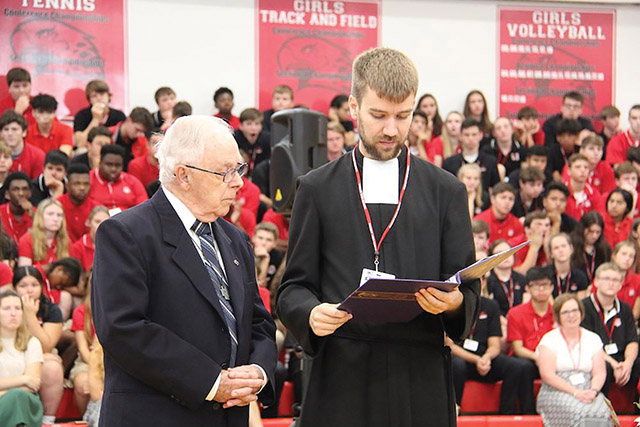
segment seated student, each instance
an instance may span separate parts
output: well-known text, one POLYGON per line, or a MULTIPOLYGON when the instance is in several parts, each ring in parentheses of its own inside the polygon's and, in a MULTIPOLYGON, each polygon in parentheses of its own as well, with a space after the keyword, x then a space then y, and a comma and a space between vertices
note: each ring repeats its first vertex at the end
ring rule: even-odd
POLYGON ((570 191, 570 195, 567 200, 566 213, 578 221, 585 213, 594 210, 601 210, 602 206, 602 197, 598 190, 592 187, 587 181, 589 172, 588 159, 583 155, 578 153, 572 155, 569 159, 569 179, 564 182, 570 191))
POLYGON ((581 326, 597 334, 604 344, 607 378, 602 389, 603 394, 608 395, 610 386, 613 381, 619 386, 624 386, 630 382, 635 390, 640 375, 640 361, 637 357, 638 353, 638 336, 631 308, 628 304, 619 300, 617 295, 622 286, 622 278, 624 273, 613 263, 603 263, 596 271, 594 282, 595 292, 582 300, 585 308, 585 313, 581 326))
POLYGON ((63 208, 69 237, 71 243, 78 241, 89 229, 87 222, 90 213, 97 204, 89 195, 91 189, 90 178, 90 172, 88 168, 81 164, 74 164, 69 167, 67 174, 66 193, 56 198, 61 204, 63 208))
POLYGON ((476 251, 488 251, 489 244, 490 230, 489 226, 485 221, 479 220, 471 220, 472 227, 472 231, 474 240, 474 246, 476 251))
POLYGON ((48 298, 52 300, 60 309, 65 320, 69 320, 71 316, 73 307, 81 303, 85 291, 80 281, 82 270, 80 263, 77 259, 70 257, 66 257, 57 260, 51 263, 47 271, 45 280, 46 288, 44 291, 48 298))
POLYGON ((60 339, 62 335, 63 319, 61 311, 43 292, 44 282, 40 271, 33 266, 17 267, 12 283, 15 291, 23 299, 23 315, 26 319, 26 323, 30 334, 39 340, 44 354, 44 360, 42 368, 42 380, 39 392, 44 408, 44 414, 43 423, 54 423, 56 412, 63 396, 64 370, 61 359, 56 353, 52 353, 60 339))
POLYGON ((7 110, 0 118, 0 136, 12 150, 12 165, 9 171, 21 171, 27 174, 32 180, 42 173, 43 169, 45 153, 37 147, 25 143, 24 139, 27 134, 27 123, 23 117, 12 110, 7 110))
POLYGON ((87 143, 87 138, 90 130, 98 126, 102 126, 109 127, 114 126, 126 119, 126 115, 121 111, 109 106, 111 99, 111 95, 109 87, 105 81, 99 80, 92 80, 87 85, 85 89, 86 98, 91 105, 77 112, 74 118, 74 136, 77 147, 85 147, 87 143))
POLYGON ((456 176, 459 169, 463 164, 474 163, 478 164, 482 171, 482 187, 488 189, 500 182, 500 177, 497 167, 496 159, 489 154, 479 151, 480 144, 483 134, 479 123, 472 119, 465 119, 461 126, 460 145, 461 143, 461 152, 445 159, 443 168, 456 176))
POLYGON ((46 94, 39 94, 30 101, 33 108, 33 113, 36 123, 29 125, 25 142, 39 148, 46 153, 53 150, 59 150, 70 156, 73 149, 73 132, 72 128, 60 122, 55 115, 58 104, 54 97, 46 94))
POLYGON ((78 260, 81 264, 84 271, 88 271, 92 270, 95 251, 94 242, 95 235, 100 224, 109 218, 109 213, 107 208, 103 206, 95 206, 89 214, 87 219, 88 227, 88 232, 86 233, 71 246, 70 255, 78 260))
POLYGON ((71 330, 74 334, 76 343, 78 350, 78 354, 69 375, 69 379, 73 384, 75 403, 80 413, 84 414, 90 399, 89 386, 89 377, 90 345, 93 341, 95 336, 95 331, 92 319, 91 302, 91 283, 88 279, 86 287, 86 295, 83 303, 76 307, 73 312, 71 330))
POLYGON ((561 112, 548 118, 543 125, 543 130, 545 134, 545 143, 548 147, 553 146, 556 142, 560 142, 557 138, 558 134, 555 129, 562 120, 572 120, 577 121, 579 134, 584 129, 590 131, 594 131, 593 125, 589 119, 581 116, 584 100, 584 96, 578 92, 571 91, 564 94, 562 99, 561 112))
POLYGON ((535 168, 543 172, 545 177, 545 184, 553 180, 552 176, 547 167, 548 163, 548 149, 544 146, 536 145, 526 150, 524 159, 521 163, 520 169, 515 170, 510 174, 509 174, 505 180, 513 185, 519 182, 519 177, 522 170, 529 167, 535 168))
POLYGON ((576 293, 580 299, 588 295, 590 283, 584 272, 576 268, 571 265, 571 259, 574 249, 569 235, 565 233, 559 233, 550 237, 549 242, 549 255, 551 262, 547 269, 554 285, 553 294, 553 299, 564 293, 576 293))
MULTIPOLYGON (((583 139, 579 152, 587 158, 589 167, 589 174, 587 181, 592 187, 596 189, 602 194, 606 194, 615 188, 615 178, 613 170, 609 164, 601 160, 603 153, 603 141, 597 134, 591 134, 583 139)), ((569 180, 568 167, 566 164, 562 176, 564 181, 569 180)))
POLYGON ((278 229, 274 224, 267 222, 262 222, 256 226, 255 233, 251 240, 253 246, 256 259, 256 266, 261 263, 261 269, 262 275, 257 277, 259 286, 272 290, 275 294, 275 289, 271 289, 271 282, 284 257, 283 253, 276 249, 276 243, 279 236, 278 229))
MULTIPOLYGON (((638 190, 637 192, 639 177, 639 172, 629 161, 616 165, 614 170, 615 182, 616 188, 620 188, 629 192, 633 197, 633 207, 634 207, 630 216, 634 218, 640 216, 640 208, 638 205, 638 190)), ((604 194, 603 197, 608 198, 608 195, 604 194)))
POLYGON ((238 130, 234 131, 234 137, 238 144, 239 149, 247 155, 249 166, 248 176, 250 176, 255 167, 262 162, 269 160, 271 155, 270 132, 263 130, 262 114, 256 108, 247 108, 240 113, 240 125, 238 130))
POLYGON ((171 124, 181 117, 188 116, 193 114, 193 109, 191 105, 186 101, 179 101, 174 105, 172 114, 173 118, 173 122, 165 122, 161 130, 166 131, 171 124))
POLYGON ((525 106, 518 111, 517 116, 517 120, 514 124, 514 128, 516 136, 521 143, 527 148, 530 148, 536 145, 541 146, 545 145, 545 135, 538 119, 538 113, 536 109, 530 106, 525 106))
MULTIPOLYGON (((263 127, 265 132, 271 132, 271 116, 276 112, 294 107, 294 94, 292 88, 286 85, 279 85, 274 88, 272 98, 272 108, 261 113, 263 127)), ((240 117, 240 121, 242 122, 242 117, 240 117)))
POLYGON ((145 134, 153 129, 153 120, 151 115, 147 109, 142 107, 135 107, 125 120, 110 128, 113 134, 113 140, 116 145, 123 147, 125 153, 124 160, 124 171, 128 170, 128 164, 132 159, 148 155, 148 142, 145 134))
POLYGON ((569 190, 564 184, 551 180, 542 196, 542 206, 549 217, 551 221, 551 235, 560 232, 571 233, 578 223, 574 218, 565 213, 567 202, 567 198, 571 195, 569 190))
POLYGON ((13 162, 11 157, 12 151, 10 147, 6 143, 4 140, 0 139, 0 204, 5 202, 4 196, 5 190, 3 187, 4 182, 9 174, 13 162))
POLYGON ((90 172, 90 181, 91 189, 89 195, 96 203, 106 206, 114 214, 143 202, 148 199, 145 188, 137 178, 123 171, 125 152, 123 148, 117 145, 107 145, 102 147, 99 167, 90 172))
MULTIPOLYGON (((525 276, 512 270, 515 262, 515 256, 511 256, 495 267, 491 272, 487 280, 487 289, 492 299, 498 303, 500 311, 500 315, 506 317, 509 310, 513 307, 522 303, 526 282, 525 276)), ((505 240, 495 240, 490 247, 488 255, 493 255, 511 248, 511 245, 505 240)))
POLYGON ((467 192, 469 213, 471 218, 479 214, 490 206, 489 194, 482 188, 481 177, 482 172, 479 166, 473 162, 469 164, 464 164, 458 171, 457 175, 459 180, 462 181, 466 188, 467 192))
MULTIPOLYGON (((530 296, 530 300, 510 309, 507 315, 507 342, 511 343, 513 354, 522 360, 527 362, 526 367, 529 377, 539 378, 538 369, 536 363, 538 358, 535 351, 542 337, 554 327, 554 322, 552 306, 550 302, 553 286, 550 278, 545 268, 541 267, 532 267, 526 274, 527 285, 525 289, 530 296)), ((533 380, 530 385, 533 391, 533 380)))
POLYGON ((427 116, 428 122, 423 139, 429 142, 433 141, 436 138, 441 135, 443 127, 443 122, 440 116, 437 100, 433 94, 427 93, 421 96, 416 104, 416 108, 415 111, 422 111, 427 116))
MULTIPOLYGON (((634 168, 638 171, 639 178, 640 180, 640 147, 630 147, 627 151, 626 161, 631 162, 631 163, 634 168)), ((638 188, 639 190, 640 188, 640 183, 638 188)))
POLYGON ((30 200, 32 204, 37 206, 41 201, 47 198, 53 198, 61 196, 65 192, 65 187, 67 167, 69 160, 68 156, 63 152, 59 150, 55 150, 48 152, 45 156, 43 173, 33 180, 31 184, 31 196, 30 200))
POLYGON ((32 114, 33 110, 30 104, 32 86, 30 73, 26 69, 17 67, 9 70, 6 75, 6 79, 8 88, 8 94, 0 100, 0 115, 9 110, 15 111, 18 115, 23 115, 29 126, 36 122, 32 114))
POLYGON ((580 129, 580 124, 575 120, 570 120, 566 119, 559 122, 556 129, 558 144, 554 144, 549 147, 548 162, 548 168, 552 175, 554 181, 562 181, 562 173, 570 157, 579 150, 575 148, 578 144, 580 129))
POLYGON ((486 98, 482 92, 478 90, 472 90, 467 95, 463 112, 465 118, 470 118, 479 123, 482 136, 480 146, 484 146, 491 138, 492 123, 491 123, 487 105, 486 98))
MULTIPOLYGON (((340 123, 332 122, 327 123, 327 157, 329 162, 337 159, 342 156, 345 152, 346 131, 345 130, 340 123)), ((253 176, 255 180, 255 169, 253 176)))
POLYGON ((148 138, 148 152, 146 155, 135 158, 129 162, 128 173, 138 178, 145 188, 152 182, 159 178, 159 171, 158 160, 155 156, 157 149, 157 144, 161 141, 164 136, 162 133, 156 132, 151 132, 148 138))
POLYGON ((0 349, 0 418, 6 426, 38 426, 42 425, 43 411, 42 404, 36 393, 40 390, 43 354, 41 345, 37 338, 30 335, 27 327, 22 300, 14 291, 5 291, 0 294, 0 331, 2 338, 0 349))
POLYGON ((624 162, 627 158, 627 152, 630 147, 638 147, 640 144, 640 104, 636 104, 630 108, 628 118, 630 126, 628 130, 624 132, 621 132, 611 138, 607 147, 606 154, 606 161, 612 165, 618 164, 624 162))
POLYGON ((615 264, 623 273, 623 277, 622 286, 617 295, 620 301, 627 303, 632 309, 633 315, 637 321, 640 317, 640 275, 636 274, 633 269, 633 265, 636 257, 636 248, 634 243, 629 241, 622 241, 614 247, 611 257, 611 262, 615 264))
POLYGON ((532 372, 526 368, 525 361, 505 355, 500 354, 500 339, 502 335, 500 320, 500 311, 497 303, 491 299, 481 296, 479 306, 479 315, 470 332, 469 337, 458 342, 446 338, 445 342, 451 348, 453 380, 457 405, 459 406, 463 397, 465 382, 469 380, 492 383, 502 380, 502 387, 500 397, 499 413, 503 415, 516 414, 516 396, 520 401, 521 412, 527 414, 535 414, 533 394, 527 383, 533 384, 533 378, 525 377, 532 372))
POLYGON ((9 198, 9 202, 4 204, 0 209, 0 216, 2 220, 2 225, 4 230, 11 239, 17 244, 23 235, 31 228, 35 209, 29 200, 31 196, 31 179, 23 172, 12 172, 6 179, 3 186, 6 190, 5 197, 9 198))
POLYGON ((519 218, 525 217, 529 213, 543 208, 541 195, 544 190, 544 182, 545 178, 544 173, 536 168, 524 168, 520 174, 518 184, 518 189, 513 207, 511 213, 515 216, 519 218))
POLYGON ((610 247, 615 247, 620 241, 627 240, 630 232, 633 219, 629 214, 633 211, 633 197, 628 191, 618 188, 611 192, 607 198, 606 205, 606 209, 601 213, 604 221, 604 237, 610 247))
POLYGON ((88 373, 88 382, 90 398, 87 408, 83 416, 83 421, 87 422, 88 427, 98 427, 101 407, 101 402, 104 390, 104 379, 105 375, 104 364, 104 352, 97 337, 94 337, 93 342, 91 346, 88 373))
POLYGON ((600 118, 602 122, 603 126, 602 131, 598 135, 603 139, 605 152, 609 141, 611 140, 611 138, 621 132, 620 125, 620 118, 621 114, 618 108, 612 105, 602 107, 600 114, 600 118))
POLYGON ((585 214, 580 220, 571 235, 574 251, 572 256, 571 265, 575 268, 579 269, 584 272, 587 277, 589 282, 592 282, 596 269, 603 263, 609 261, 611 254, 611 249, 604 238, 604 222, 602 216, 597 211, 592 211, 585 214))
POLYGON ((442 154, 443 160, 461 152, 461 146, 459 141, 461 130, 461 125, 464 120, 464 116, 460 112, 452 111, 447 116, 445 120, 441 135, 433 139, 433 144, 437 146, 442 145, 442 154))
POLYGON ((242 176, 243 185, 237 192, 235 201, 233 203, 230 210, 224 218, 246 232, 252 238, 257 222, 257 216, 260 203, 260 190, 258 186, 254 184, 244 176, 242 176))
POLYGON ((279 237, 276 243, 276 248, 282 251, 286 251, 288 244, 289 234, 290 216, 277 213, 271 208, 265 212, 261 222, 266 222, 274 224, 278 229, 278 233, 279 237))
POLYGON ((87 152, 82 154, 76 155, 70 161, 71 164, 85 164, 89 170, 97 169, 99 165, 101 148, 106 145, 111 145, 113 133, 107 128, 103 126, 97 126, 88 133, 87 143, 88 141, 87 152))
POLYGON ((416 110, 413 114, 411 122, 405 143, 408 147, 411 154, 425 160, 433 163, 432 159, 428 158, 427 150, 428 142, 425 138, 425 134, 428 120, 426 114, 420 110, 416 110))
POLYGON ((165 122, 171 123, 173 120, 172 111, 173 113, 173 108, 176 102, 176 93, 171 87, 164 86, 157 89, 154 96, 155 101, 158 107, 158 110, 152 114, 155 128, 161 128, 165 122))
POLYGON ((234 95, 230 88, 224 87, 220 87, 214 93, 213 97, 214 107, 219 111, 213 116, 223 119, 235 130, 239 129, 240 121, 238 117, 232 114, 232 110, 234 106, 234 95))
POLYGON ((535 266, 542 266, 547 265, 548 261, 547 253, 548 243, 550 236, 551 222, 545 211, 535 211, 528 214, 524 220, 524 235, 517 235, 508 242, 513 246, 527 240, 531 240, 531 243, 518 251, 515 255, 515 259, 514 270, 519 273, 525 275, 529 269, 535 266))
POLYGON ((482 151, 496 158, 501 179, 503 179, 514 171, 519 169, 526 150, 521 143, 514 138, 514 130, 511 121, 506 117, 499 117, 493 122, 492 133, 493 137, 487 144, 482 147, 482 151))
POLYGON ((523 227, 519 220, 511 213, 515 198, 515 190, 509 183, 499 182, 491 189, 491 206, 487 209, 474 217, 473 220, 483 220, 490 226, 490 238, 489 243, 499 239, 510 239, 524 233, 523 227))
POLYGON ((345 146, 352 147, 355 142, 354 124, 350 116, 350 112, 348 102, 348 95, 344 94, 339 94, 334 97, 331 102, 328 114, 329 122, 333 122, 341 125, 345 130, 345 146))

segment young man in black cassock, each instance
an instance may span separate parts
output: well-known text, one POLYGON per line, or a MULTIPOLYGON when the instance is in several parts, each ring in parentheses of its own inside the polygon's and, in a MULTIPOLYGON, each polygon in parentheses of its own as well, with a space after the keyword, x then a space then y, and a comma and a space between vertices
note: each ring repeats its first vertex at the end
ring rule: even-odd
POLYGON ((377 47, 362 54, 354 61, 352 95, 349 101, 352 118, 357 118, 361 143, 353 151, 301 178, 293 207, 287 268, 277 298, 279 317, 313 359, 299 427, 326 426, 452 426, 456 423, 450 352, 444 343, 444 333, 456 341, 467 334, 477 314, 479 287, 478 282, 464 283, 449 293, 430 288, 415 295, 424 312, 407 323, 363 324, 336 306, 358 287, 364 269, 375 270, 400 278, 445 279, 474 261, 474 247, 464 185, 448 172, 408 154, 404 144, 410 124, 418 83, 417 72, 412 62, 399 51, 377 47))

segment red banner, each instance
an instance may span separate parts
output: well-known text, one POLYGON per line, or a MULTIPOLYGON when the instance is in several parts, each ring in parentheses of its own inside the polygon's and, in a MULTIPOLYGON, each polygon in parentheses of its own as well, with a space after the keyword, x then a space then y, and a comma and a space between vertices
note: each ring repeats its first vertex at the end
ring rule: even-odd
POLYGON ((276 85, 288 85, 294 90, 294 104, 303 104, 314 110, 326 112, 333 97, 338 94, 350 94, 352 62, 359 53, 378 45, 380 30, 379 1, 261 0, 257 0, 257 87, 259 108, 263 111, 272 107, 272 92, 276 85))
POLYGON ((89 105, 85 95, 85 87, 88 82, 95 79, 105 80, 109 85, 112 95, 111 104, 120 109, 125 109, 127 83, 125 30, 126 26, 125 0, 4 0, 0 24, 0 46, 4 46, 0 61, 0 97, 7 93, 5 74, 12 67, 22 67, 29 71, 32 78, 32 95, 44 92, 55 97, 59 104, 57 113, 59 117, 72 116, 79 110, 89 105))
POLYGON ((615 23, 615 11, 563 9, 555 8, 521 8, 499 7, 499 67, 499 114, 514 118, 521 107, 530 106, 536 108, 542 120, 551 115, 559 113, 563 94, 569 91, 578 91, 584 95, 583 116, 596 120, 601 108, 614 103, 615 23))

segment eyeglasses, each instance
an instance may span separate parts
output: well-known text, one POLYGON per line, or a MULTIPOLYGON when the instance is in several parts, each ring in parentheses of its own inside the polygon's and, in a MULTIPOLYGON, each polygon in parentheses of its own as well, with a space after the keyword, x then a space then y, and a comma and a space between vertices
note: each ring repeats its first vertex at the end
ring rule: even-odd
POLYGON ((579 313, 581 311, 577 308, 575 309, 560 311, 559 314, 562 315, 566 315, 579 313))
POLYGON ((601 283, 614 283, 612 284, 621 283, 622 281, 622 279, 618 278, 602 277, 598 278, 599 277, 596 277, 597 281, 601 283))
POLYGON ((569 103, 565 103, 564 102, 563 107, 566 108, 570 110, 579 110, 581 107, 582 109, 582 104, 575 103, 577 104, 569 103))
POLYGON ((241 177, 245 175, 248 169, 248 163, 244 162, 238 164, 236 168, 229 169, 223 173, 202 168, 190 165, 185 165, 185 167, 196 170, 216 175, 221 176, 224 183, 228 183, 232 181, 236 174, 241 177))
POLYGON ((545 283, 541 283, 535 284, 530 283, 528 284, 529 288, 533 289, 542 290, 553 287, 552 283, 548 282, 545 283))

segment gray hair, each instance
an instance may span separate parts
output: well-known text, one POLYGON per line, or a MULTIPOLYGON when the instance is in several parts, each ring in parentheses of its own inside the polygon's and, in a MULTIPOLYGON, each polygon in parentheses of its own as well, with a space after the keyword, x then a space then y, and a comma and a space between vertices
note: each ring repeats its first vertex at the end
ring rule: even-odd
POLYGON ((233 130, 224 120, 211 116, 193 115, 179 118, 170 126, 161 142, 159 142, 156 156, 159 163, 159 179, 163 185, 168 185, 176 178, 175 170, 178 165, 190 164, 195 165, 204 154, 206 146, 213 147, 220 136, 233 136, 233 130))

